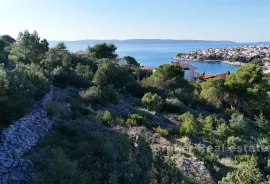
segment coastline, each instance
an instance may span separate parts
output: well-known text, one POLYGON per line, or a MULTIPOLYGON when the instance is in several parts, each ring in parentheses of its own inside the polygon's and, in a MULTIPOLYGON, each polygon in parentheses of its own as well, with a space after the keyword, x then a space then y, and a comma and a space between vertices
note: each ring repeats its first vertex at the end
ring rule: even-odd
POLYGON ((231 62, 227 60, 224 60, 223 63, 229 64, 233 65, 242 66, 248 63, 236 62, 231 62))
POLYGON ((185 60, 177 58, 174 57, 173 59, 174 61, 191 62, 202 62, 213 63, 222 62, 226 64, 234 65, 239 66, 245 65, 247 63, 237 62, 231 62, 227 60, 204 60, 192 59, 194 60, 187 59, 185 60))
POLYGON ((176 61, 180 61, 181 63, 181 61, 186 62, 184 61, 191 62, 206 62, 210 63, 213 62, 214 63, 219 62, 223 62, 223 60, 205 60, 191 59, 180 59, 175 57, 171 58, 176 61))

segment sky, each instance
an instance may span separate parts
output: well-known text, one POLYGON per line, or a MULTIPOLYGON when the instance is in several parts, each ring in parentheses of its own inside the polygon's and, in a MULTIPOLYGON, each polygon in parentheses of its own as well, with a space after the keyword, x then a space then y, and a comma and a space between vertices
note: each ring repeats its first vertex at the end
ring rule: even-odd
POLYGON ((38 32, 40 37, 49 40, 72 40, 95 39, 180 39, 207 40, 227 40, 239 42, 247 42, 270 41, 270 0, 0 0, 0 34, 9 34, 16 39, 19 32, 27 29, 31 32, 35 30, 38 32))

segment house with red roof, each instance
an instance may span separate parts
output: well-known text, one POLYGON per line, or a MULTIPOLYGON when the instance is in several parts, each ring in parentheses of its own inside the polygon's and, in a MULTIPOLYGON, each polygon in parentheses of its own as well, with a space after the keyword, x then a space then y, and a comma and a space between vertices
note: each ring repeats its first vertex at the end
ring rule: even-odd
POLYGON ((147 66, 143 66, 139 68, 141 68, 141 70, 146 70, 154 72, 156 71, 156 68, 151 68, 147 66))
POLYGON ((225 80, 230 74, 231 73, 228 72, 220 74, 213 75, 215 74, 202 74, 204 75, 199 74, 196 76, 201 76, 202 77, 206 80, 210 79, 211 78, 221 77, 221 78, 225 80))
POLYGON ((87 52, 82 50, 79 50, 74 53, 76 55, 85 56, 87 52))

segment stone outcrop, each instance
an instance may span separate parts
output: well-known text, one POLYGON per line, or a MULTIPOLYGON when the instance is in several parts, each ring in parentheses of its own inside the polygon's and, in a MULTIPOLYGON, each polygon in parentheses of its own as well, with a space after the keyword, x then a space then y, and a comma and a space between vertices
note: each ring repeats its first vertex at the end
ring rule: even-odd
POLYGON ((21 159, 22 154, 29 150, 36 145, 39 139, 46 134, 54 122, 46 118, 46 107, 52 100, 54 92, 54 87, 50 85, 50 91, 39 101, 35 104, 32 112, 28 115, 24 117, 13 123, 7 128, 3 130, 1 135, 0 152, 0 184, 10 184, 31 183, 31 175, 34 173, 32 161, 21 159))

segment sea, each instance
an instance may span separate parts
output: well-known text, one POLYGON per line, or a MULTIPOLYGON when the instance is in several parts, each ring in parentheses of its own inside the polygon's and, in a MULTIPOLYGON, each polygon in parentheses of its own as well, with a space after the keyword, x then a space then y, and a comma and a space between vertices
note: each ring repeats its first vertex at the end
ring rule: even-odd
MULTIPOLYGON (((116 44, 117 48, 117 53, 119 57, 130 56, 134 57, 140 64, 142 66, 154 67, 155 68, 163 64, 169 64, 172 58, 178 53, 182 53, 194 51, 199 50, 205 50, 211 48, 224 48, 240 46, 251 45, 259 45, 262 43, 222 43, 216 42, 218 43, 193 43, 187 44, 189 43, 181 44, 116 44)), ((240 67, 234 65, 226 64, 222 62, 211 63, 203 62, 187 62, 191 65, 197 68, 199 73, 218 74, 228 72, 228 71, 233 72, 240 67)), ((89 44, 84 44, 72 43, 68 42, 66 45, 68 49, 72 52, 79 50, 86 50, 89 44)), ((56 45, 56 41, 52 43, 50 43, 50 47, 54 47, 56 45)))

